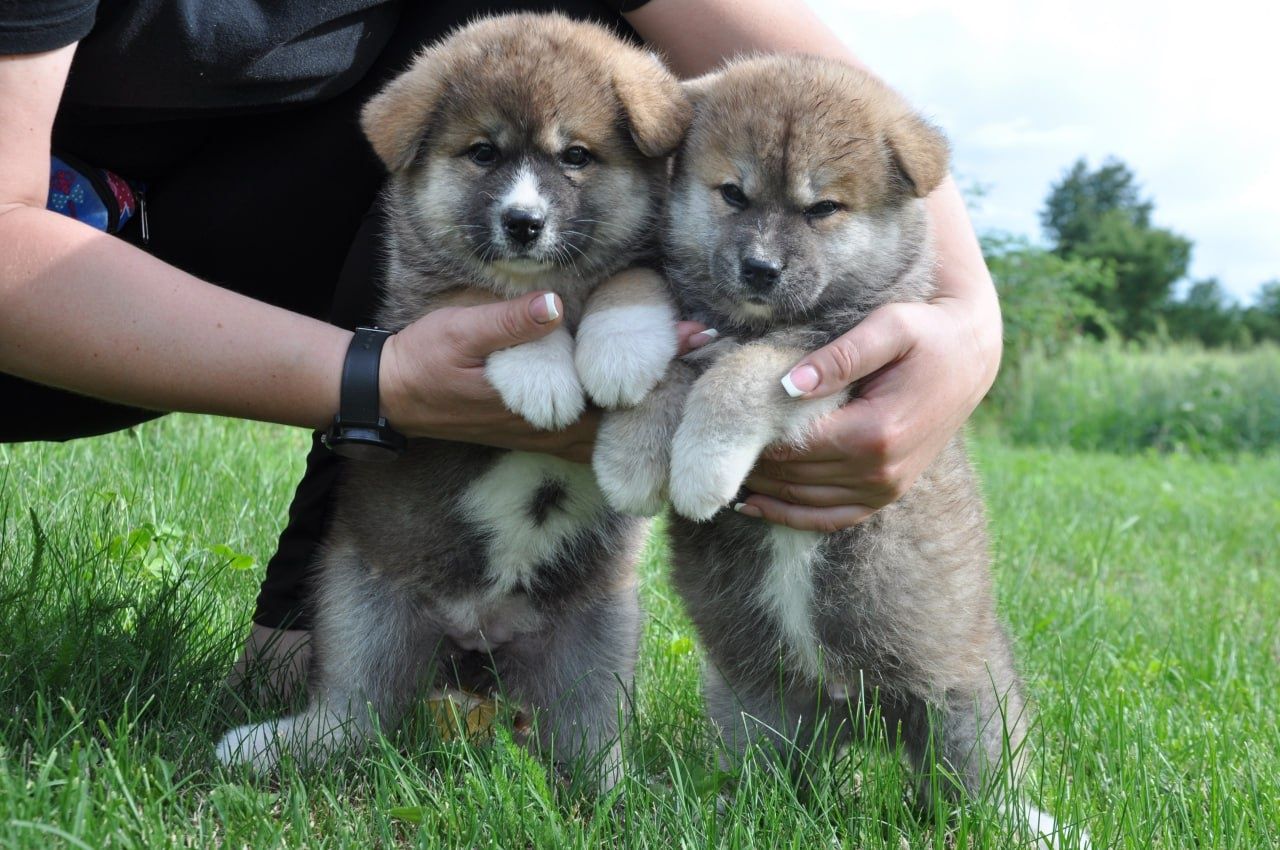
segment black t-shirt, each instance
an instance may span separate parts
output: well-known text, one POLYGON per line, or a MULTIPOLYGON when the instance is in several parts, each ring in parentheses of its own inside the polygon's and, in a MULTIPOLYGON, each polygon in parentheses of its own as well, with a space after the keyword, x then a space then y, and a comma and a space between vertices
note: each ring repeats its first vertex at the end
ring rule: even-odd
MULTIPOLYGON (((0 0, 0 55, 41 52, 80 41, 62 103, 97 110, 152 113, 230 112, 324 100, 346 90, 363 76, 391 37, 402 8, 395 0, 295 0, 289 3, 266 0, 0 0)), ((647 0, 601 0, 601 5, 615 11, 630 11, 647 0)))

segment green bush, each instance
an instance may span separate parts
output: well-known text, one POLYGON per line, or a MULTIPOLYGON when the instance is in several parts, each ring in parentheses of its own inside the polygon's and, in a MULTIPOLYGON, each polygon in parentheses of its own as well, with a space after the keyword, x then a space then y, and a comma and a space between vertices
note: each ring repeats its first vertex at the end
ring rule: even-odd
POLYGON ((1024 352, 1036 348, 1052 355, 1072 343, 1085 328, 1106 332, 1110 328, 1106 313, 1098 304, 1101 295, 1115 286, 1114 273, 1101 262, 1062 257, 1032 244, 1027 238, 992 232, 982 237, 983 253, 998 290, 1004 322, 1004 361, 1007 367, 1018 362, 1024 352))
POLYGON ((1056 355, 1034 347, 1005 367, 988 402, 988 415, 994 416, 1006 437, 1017 443, 1119 452, 1172 451, 1211 456, 1245 452, 1264 452, 1280 446, 1280 348, 1264 344, 1246 351, 1210 351, 1188 345, 1145 348, 1130 344, 1079 341, 1056 355))

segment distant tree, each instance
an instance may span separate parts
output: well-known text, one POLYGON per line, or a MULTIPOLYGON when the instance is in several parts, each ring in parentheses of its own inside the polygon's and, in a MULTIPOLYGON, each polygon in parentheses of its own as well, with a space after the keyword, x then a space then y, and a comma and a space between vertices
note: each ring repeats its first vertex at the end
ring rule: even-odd
POLYGON ((1263 313, 1280 320, 1280 279, 1275 279, 1261 285, 1255 300, 1255 306, 1263 313))
POLYGON ((1280 278, 1263 284, 1260 288, 1253 304, 1244 310, 1242 316, 1242 323, 1254 340, 1267 340, 1280 343, 1280 278))
POLYGON ((1138 228, 1149 227, 1153 203, 1141 198, 1135 175, 1122 161, 1111 156, 1095 171, 1090 171, 1085 158, 1079 159, 1052 188, 1041 213, 1041 222, 1046 233, 1055 243, 1057 252, 1064 255, 1073 253, 1075 248, 1092 240, 1099 222, 1104 215, 1118 212, 1138 228))
POLYGON ((1213 347, 1248 344, 1251 335, 1244 323, 1242 309, 1214 277, 1193 283, 1181 300, 1168 303, 1163 310, 1165 323, 1170 336, 1179 339, 1199 341, 1206 346, 1213 347))
POLYGON ((1169 298, 1174 283, 1185 276, 1190 261, 1192 242, 1172 231, 1150 225, 1153 202, 1142 197, 1133 172, 1122 162, 1112 157, 1092 172, 1084 159, 1078 160, 1051 189, 1041 213, 1042 226, 1054 243, 1054 250, 1060 257, 1096 260, 1114 271, 1115 287, 1095 293, 1098 305, 1108 313, 1114 326, 1126 337, 1135 337, 1156 329, 1160 308, 1169 298))
POLYGON ((1035 348, 1055 355, 1062 346, 1088 329, 1106 332, 1110 330, 1108 317, 1097 302, 1115 286, 1114 271, 1100 261, 1061 256, 1032 244, 1027 238, 1000 233, 989 233, 982 237, 983 252, 999 293, 1004 323, 1006 371, 1010 371, 1028 349, 1035 348))

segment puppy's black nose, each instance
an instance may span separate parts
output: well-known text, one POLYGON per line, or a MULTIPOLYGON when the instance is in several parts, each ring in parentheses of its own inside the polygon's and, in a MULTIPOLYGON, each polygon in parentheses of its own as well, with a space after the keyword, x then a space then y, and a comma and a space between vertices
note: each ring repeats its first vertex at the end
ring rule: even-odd
POLYGON ((741 268, 741 278, 747 286, 758 291, 770 290, 777 282, 782 271, 780 263, 750 257, 742 259, 741 268))
POLYGON ((539 212, 531 210, 518 208, 511 208, 502 213, 502 223, 505 233, 515 242, 527 246, 536 240, 544 227, 545 221, 544 216, 539 212))

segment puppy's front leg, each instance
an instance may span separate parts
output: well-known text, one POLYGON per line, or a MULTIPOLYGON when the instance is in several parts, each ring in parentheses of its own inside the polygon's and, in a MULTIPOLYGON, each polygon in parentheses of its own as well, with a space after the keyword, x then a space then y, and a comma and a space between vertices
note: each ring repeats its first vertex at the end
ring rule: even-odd
POLYGON ((780 380, 806 352, 802 348, 768 338, 742 346, 723 357, 696 382, 685 403, 684 413, 672 444, 670 494, 675 511, 690 519, 707 520, 734 499, 763 448, 783 438, 793 442, 800 441, 809 422, 837 408, 845 401, 842 395, 816 400, 798 400, 788 397, 780 380))
POLYGON ((568 330, 561 326, 543 338, 489 354, 485 371, 486 377, 499 393, 507 407, 537 427, 548 430, 559 430, 576 421, 585 410, 585 399, 574 361, 574 341, 568 330))
POLYGON ((639 403, 659 382, 677 351, 676 312, 663 279, 653 270, 638 268, 624 271, 597 287, 588 300, 582 320, 577 330, 575 363, 582 384, 591 399, 606 409, 631 407, 639 403))
POLYGON ((592 461, 597 481, 609 505, 622 513, 640 516, 653 516, 661 511, 667 495, 667 484, 670 468, 670 447, 683 411, 686 397, 697 376, 691 365, 678 360, 669 364, 667 373, 655 388, 635 407, 608 412, 603 418, 597 435, 592 461))
POLYGON ((299 714, 230 729, 216 746, 216 756, 225 765, 248 765, 260 774, 273 771, 285 755, 310 764, 320 764, 345 747, 358 747, 375 733, 374 718, 385 728, 393 728, 420 682, 430 675, 443 634, 420 615, 418 602, 365 565, 356 551, 339 539, 327 549, 320 567, 315 632, 317 667, 310 706, 299 714))

